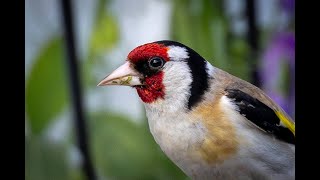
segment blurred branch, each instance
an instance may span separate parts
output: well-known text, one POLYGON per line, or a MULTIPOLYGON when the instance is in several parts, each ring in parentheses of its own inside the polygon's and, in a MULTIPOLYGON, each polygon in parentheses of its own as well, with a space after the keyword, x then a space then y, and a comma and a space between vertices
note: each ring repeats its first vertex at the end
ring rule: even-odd
POLYGON ((246 6, 247 24, 248 28, 247 35, 248 40, 250 48, 251 48, 250 57, 250 67, 251 73, 250 71, 251 77, 251 83, 257 86, 260 87, 261 84, 260 79, 258 74, 257 59, 257 53, 259 49, 259 32, 257 27, 256 18, 257 15, 255 9, 256 11, 256 0, 246 0, 246 6))
POLYGON ((77 62, 76 51, 74 42, 74 33, 72 21, 72 13, 71 4, 70 0, 61 0, 62 11, 63 19, 63 25, 65 33, 65 41, 66 45, 67 61, 69 77, 70 89, 71 87, 72 100, 74 116, 74 121, 76 133, 77 142, 81 153, 83 158, 83 169, 86 175, 89 180, 95 180, 96 176, 94 170, 90 156, 88 145, 88 136, 87 136, 85 120, 83 109, 82 98, 81 86, 80 81, 79 70, 77 62))

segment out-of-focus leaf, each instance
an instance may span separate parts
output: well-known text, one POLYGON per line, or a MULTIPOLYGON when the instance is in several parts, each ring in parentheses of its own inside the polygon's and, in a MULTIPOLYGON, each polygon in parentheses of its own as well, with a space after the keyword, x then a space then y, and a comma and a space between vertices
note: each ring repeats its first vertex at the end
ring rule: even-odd
POLYGON ((61 38, 53 38, 41 52, 34 64, 29 77, 26 83, 26 111, 29 121, 31 128, 31 132, 35 134, 39 134, 49 123, 49 121, 59 114, 67 104, 67 95, 66 78, 63 59, 62 48, 62 43, 61 38))
POLYGON ((109 14, 105 13, 105 6, 106 0, 100 0, 97 14, 94 27, 91 33, 91 36, 89 40, 89 53, 87 58, 82 67, 82 69, 84 76, 84 85, 90 87, 95 87, 91 85, 98 83, 97 80, 92 70, 102 66, 105 67, 107 66, 107 62, 105 59, 104 55, 115 46, 118 41, 119 37, 119 28, 117 23, 114 17, 109 14))
POLYGON ((95 163, 99 173, 108 179, 130 179, 134 180, 136 179, 143 180, 152 179, 156 180, 167 179, 187 179, 183 172, 170 161, 164 154, 154 140, 146 123, 143 126, 135 124, 120 116, 110 114, 112 113, 103 112, 103 113, 92 114, 90 122, 92 135, 93 145, 93 153, 95 156, 95 163))
POLYGON ((248 59, 249 47, 248 45, 243 38, 233 37, 232 38, 230 42, 226 42, 229 44, 228 49, 230 62, 232 65, 224 67, 226 71, 228 71, 234 75, 248 81, 250 80, 249 69, 249 63, 250 59, 248 59))
POLYGON ((106 10, 106 6, 109 2, 109 0, 98 0, 97 5, 96 15, 95 19, 98 20, 105 14, 106 10))
POLYGON ((47 179, 58 180, 70 180, 70 174, 69 170, 70 168, 67 161, 66 146, 62 144, 52 144, 49 142, 37 137, 38 138, 34 138, 26 139, 25 144, 25 176, 26 180, 42 180, 47 179))
POLYGON ((119 38, 119 30, 118 25, 115 20, 114 17, 108 14, 104 13, 103 15, 99 16, 99 18, 93 30, 90 41, 90 54, 99 54, 103 52, 104 53, 108 50, 113 47, 119 38))
POLYGON ((229 64, 230 62, 228 56, 227 45, 226 43, 227 29, 225 26, 225 24, 222 18, 218 18, 218 17, 214 19, 211 26, 212 38, 211 40, 213 43, 212 49, 214 56, 212 61, 214 62, 215 66, 221 68, 225 68, 231 64, 229 64))
POLYGON ((182 43, 191 47, 193 40, 194 36, 192 36, 192 30, 193 29, 189 28, 191 23, 191 14, 185 12, 188 12, 188 2, 187 4, 185 0, 175 0, 174 3, 173 14, 171 26, 173 39, 181 42, 182 43))
POLYGON ((173 39, 179 41, 195 50, 202 56, 216 66, 222 68, 226 67, 228 64, 228 59, 227 44, 225 43, 227 36, 227 27, 225 21, 226 21, 221 11, 222 7, 221 1, 217 1, 203 0, 199 1, 191 0, 175 0, 174 3, 173 16, 171 30, 172 28, 172 35, 173 39))

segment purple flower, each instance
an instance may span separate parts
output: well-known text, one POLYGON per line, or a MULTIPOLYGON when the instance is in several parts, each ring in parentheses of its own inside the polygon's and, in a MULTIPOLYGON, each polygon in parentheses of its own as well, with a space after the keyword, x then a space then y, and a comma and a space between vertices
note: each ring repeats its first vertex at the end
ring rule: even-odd
POLYGON ((263 88, 269 96, 279 104, 289 115, 293 116, 295 109, 295 37, 294 33, 290 32, 286 32, 284 33, 279 33, 274 36, 263 55, 262 60, 262 67, 260 73, 263 84, 263 88), (283 94, 283 90, 279 89, 279 85, 281 72, 284 70, 280 64, 286 63, 289 67, 289 91, 284 93, 283 94))

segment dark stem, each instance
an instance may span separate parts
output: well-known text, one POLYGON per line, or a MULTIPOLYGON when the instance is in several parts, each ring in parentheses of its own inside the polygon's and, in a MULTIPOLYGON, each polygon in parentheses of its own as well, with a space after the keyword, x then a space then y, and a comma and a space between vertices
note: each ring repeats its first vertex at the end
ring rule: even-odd
POLYGON ((70 87, 72 98, 74 121, 77 143, 79 147, 83 160, 82 167, 88 180, 95 180, 96 177, 90 156, 88 145, 88 135, 87 137, 85 118, 83 108, 81 87, 79 69, 77 62, 76 51, 75 46, 73 25, 72 22, 72 13, 71 4, 70 0, 61 0, 61 5, 63 16, 63 24, 64 30, 67 60, 68 73, 70 87))
POLYGON ((259 33, 256 22, 256 0, 246 0, 246 11, 247 21, 248 31, 247 38, 251 49, 250 56, 250 70, 252 84, 256 85, 256 86, 260 87, 261 84, 258 72, 257 59, 257 55, 259 48, 259 33))

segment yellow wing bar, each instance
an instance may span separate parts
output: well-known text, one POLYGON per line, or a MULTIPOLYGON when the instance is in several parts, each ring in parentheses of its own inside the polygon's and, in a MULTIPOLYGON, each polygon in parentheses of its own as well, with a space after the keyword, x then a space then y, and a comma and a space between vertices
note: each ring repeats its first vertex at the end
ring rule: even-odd
POLYGON ((282 123, 295 135, 295 124, 287 118, 284 114, 279 111, 275 111, 276 114, 282 123))

